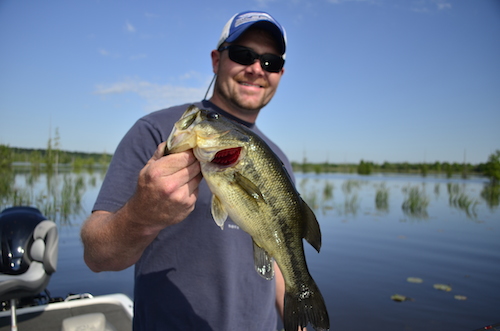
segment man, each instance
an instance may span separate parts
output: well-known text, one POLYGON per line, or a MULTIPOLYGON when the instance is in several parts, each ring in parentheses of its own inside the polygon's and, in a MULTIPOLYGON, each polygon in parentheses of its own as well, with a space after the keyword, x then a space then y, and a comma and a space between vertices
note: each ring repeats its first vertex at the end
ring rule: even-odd
MULTIPOLYGON (((92 271, 121 270, 135 264, 134 311, 134 330, 275 330, 277 321, 276 306, 282 314, 284 287, 282 275, 276 267, 275 282, 264 280, 254 269, 251 237, 229 219, 223 231, 215 224, 210 213, 211 194, 200 172, 200 166, 191 151, 163 156, 165 142, 173 126, 188 106, 184 105, 152 113, 140 119, 125 136, 117 148, 92 213, 82 228, 81 235, 84 246, 84 259, 92 271)), ((259 112, 273 97, 283 74, 286 40, 284 29, 272 16, 263 12, 243 12, 232 17, 224 28, 216 49, 211 52, 212 64, 216 78, 212 98, 195 104, 200 108, 211 109, 249 127, 263 138, 283 161, 291 174, 290 164, 280 149, 259 131, 255 124, 259 112)))

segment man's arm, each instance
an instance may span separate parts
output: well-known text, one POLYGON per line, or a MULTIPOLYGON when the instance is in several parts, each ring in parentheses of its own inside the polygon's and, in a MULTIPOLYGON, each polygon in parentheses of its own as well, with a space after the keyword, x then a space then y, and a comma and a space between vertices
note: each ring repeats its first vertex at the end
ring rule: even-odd
POLYGON ((160 231, 166 227, 180 222, 186 218, 192 211, 197 198, 199 184, 202 177, 199 164, 191 151, 174 154, 163 157, 165 143, 161 143, 158 147, 154 155, 140 172, 135 193, 125 205, 115 213, 103 211, 96 211, 87 219, 82 227, 81 236, 84 247, 84 259, 89 268, 95 272, 116 270, 122 270, 136 263, 145 249, 156 237, 160 231))

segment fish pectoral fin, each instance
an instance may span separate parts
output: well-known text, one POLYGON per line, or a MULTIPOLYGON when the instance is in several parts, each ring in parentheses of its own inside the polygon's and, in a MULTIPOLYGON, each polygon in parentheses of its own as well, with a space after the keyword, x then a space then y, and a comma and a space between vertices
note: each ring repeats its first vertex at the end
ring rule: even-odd
POLYGON ((254 240, 253 245, 254 262, 255 268, 258 274, 267 280, 271 280, 274 276, 273 258, 269 256, 269 255, 264 249, 257 245, 254 240))
POLYGON ((304 237, 309 244, 311 244, 319 253, 321 246, 321 234, 319 225, 314 213, 308 205, 301 199, 303 213, 304 227, 304 237))
POLYGON ((228 214, 224 208, 221 202, 216 195, 212 195, 211 211, 212 215, 217 225, 223 230, 224 224, 228 216, 228 214))
POLYGON ((238 172, 234 172, 234 180, 237 185, 245 192, 257 202, 262 202, 266 203, 266 202, 263 195, 258 187, 250 180, 238 172))

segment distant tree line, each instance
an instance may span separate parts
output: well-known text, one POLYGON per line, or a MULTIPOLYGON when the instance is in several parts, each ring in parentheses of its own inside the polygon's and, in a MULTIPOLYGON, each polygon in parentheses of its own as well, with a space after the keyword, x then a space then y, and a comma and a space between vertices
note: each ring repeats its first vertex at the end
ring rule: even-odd
POLYGON ((50 140, 47 149, 35 149, 11 147, 0 144, 0 169, 10 168, 14 164, 25 164, 37 169, 42 168, 50 170, 56 167, 70 167, 74 169, 78 169, 92 167, 107 167, 113 155, 106 153, 91 153, 66 151, 55 148, 50 140))
MULTIPOLYGON (((379 164, 369 161, 361 160, 359 164, 310 163, 305 160, 301 163, 292 162, 293 171, 307 173, 328 173, 332 172, 355 173, 366 175, 377 172, 416 173, 425 176, 430 173, 443 173, 450 177, 455 174, 460 174, 464 179, 473 174, 487 176, 493 185, 500 185, 500 149, 491 154, 486 162, 474 165, 469 163, 451 163, 445 162, 423 163, 392 163, 386 162, 379 164)), ((0 169, 10 168, 13 163, 27 163, 33 168, 44 167, 49 170, 59 166, 70 166, 74 169, 80 169, 86 167, 108 167, 113 154, 103 153, 89 153, 64 151, 58 149, 59 142, 57 136, 54 142, 49 138, 47 149, 38 149, 18 148, 0 144, 0 169)))
POLYGON ((469 163, 454 163, 444 162, 422 163, 410 163, 406 162, 398 163, 392 163, 386 162, 379 164, 369 161, 362 160, 357 164, 352 163, 350 164, 316 163, 310 163, 305 160, 301 163, 296 162, 292 162, 292 166, 294 171, 306 173, 327 173, 332 172, 355 173, 363 175, 368 175, 375 172, 412 173, 421 174, 423 177, 430 173, 445 174, 449 177, 458 174, 465 178, 473 174, 486 176, 495 184, 500 183, 500 149, 491 154, 486 162, 474 165, 469 163))

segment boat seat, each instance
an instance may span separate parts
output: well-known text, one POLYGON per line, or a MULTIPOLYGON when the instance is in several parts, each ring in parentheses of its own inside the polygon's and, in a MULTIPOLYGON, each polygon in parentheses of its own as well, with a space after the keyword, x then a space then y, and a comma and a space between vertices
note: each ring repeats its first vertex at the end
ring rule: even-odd
POLYGON ((39 210, 35 208, 22 206, 4 209, 0 214, 0 301, 10 301, 13 319, 15 316, 16 300, 28 297, 33 297, 44 291, 52 274, 56 271, 58 252, 58 231, 55 223, 46 219, 39 210))

